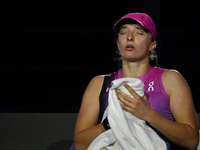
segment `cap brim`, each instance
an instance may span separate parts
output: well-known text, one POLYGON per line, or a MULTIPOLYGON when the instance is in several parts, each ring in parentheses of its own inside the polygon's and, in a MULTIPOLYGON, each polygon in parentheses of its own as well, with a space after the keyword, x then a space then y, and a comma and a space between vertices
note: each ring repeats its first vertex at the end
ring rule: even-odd
POLYGON ((136 24, 134 23, 140 24, 138 21, 131 18, 125 18, 123 19, 118 22, 117 23, 114 27, 113 30, 118 33, 120 29, 121 25, 126 24, 136 24))

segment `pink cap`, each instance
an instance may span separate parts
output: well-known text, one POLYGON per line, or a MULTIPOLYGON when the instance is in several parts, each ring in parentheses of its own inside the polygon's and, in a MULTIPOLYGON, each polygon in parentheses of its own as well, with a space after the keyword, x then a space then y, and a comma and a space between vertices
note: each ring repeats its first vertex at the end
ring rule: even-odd
POLYGON ((152 37, 153 35, 154 40, 156 40, 156 28, 154 22, 150 16, 144 13, 131 13, 127 14, 121 18, 121 19, 117 21, 113 27, 113 30, 116 32, 118 32, 120 28, 120 27, 122 24, 131 23, 130 19, 133 20, 137 21, 140 24, 145 28, 150 31, 151 31, 152 37))

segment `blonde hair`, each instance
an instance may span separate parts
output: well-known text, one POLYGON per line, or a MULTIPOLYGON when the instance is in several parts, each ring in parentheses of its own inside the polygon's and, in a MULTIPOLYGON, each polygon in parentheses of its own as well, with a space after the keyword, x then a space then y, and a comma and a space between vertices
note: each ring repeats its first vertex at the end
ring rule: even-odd
POLYGON ((158 67, 158 57, 155 50, 154 50, 152 51, 151 51, 149 55, 150 61, 153 61, 151 62, 155 61, 155 66, 158 67))

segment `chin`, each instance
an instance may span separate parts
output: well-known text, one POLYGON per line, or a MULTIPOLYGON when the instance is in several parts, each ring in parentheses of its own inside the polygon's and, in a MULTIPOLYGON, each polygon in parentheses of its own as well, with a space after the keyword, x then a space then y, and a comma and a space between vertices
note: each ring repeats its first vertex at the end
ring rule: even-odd
POLYGON ((134 58, 124 58, 125 61, 131 62, 135 62, 137 60, 134 58))

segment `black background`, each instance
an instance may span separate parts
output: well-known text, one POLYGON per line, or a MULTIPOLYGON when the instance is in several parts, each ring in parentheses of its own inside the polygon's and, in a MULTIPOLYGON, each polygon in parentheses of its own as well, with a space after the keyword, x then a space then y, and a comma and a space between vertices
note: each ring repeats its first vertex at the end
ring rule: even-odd
POLYGON ((200 60, 200 45, 199 41, 200 25, 200 12, 198 6, 198 1, 191 0, 189 1, 156 0, 150 1, 146 0, 134 1, 78 1, 72 0, 63 2, 57 1, 23 1, 21 0, 15 1, 8 0, 1 3, 1 24, 1 37, 0 60, 1 88, 0 92, 1 96, 0 112, 78 112, 81 102, 82 96, 87 85, 94 76, 113 72, 118 69, 116 64, 112 59, 115 55, 115 51, 116 47, 112 27, 117 20, 127 13, 134 12, 144 12, 150 15, 153 19, 157 28, 157 40, 159 44, 157 48, 157 52, 159 56, 159 66, 165 68, 178 70, 185 78, 188 82, 191 88, 194 97, 194 101, 197 112, 199 112, 199 95, 198 89, 200 85, 200 60))

